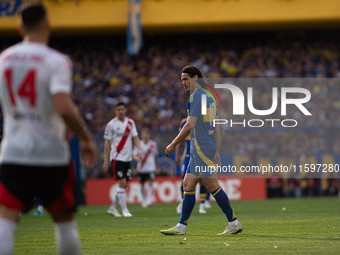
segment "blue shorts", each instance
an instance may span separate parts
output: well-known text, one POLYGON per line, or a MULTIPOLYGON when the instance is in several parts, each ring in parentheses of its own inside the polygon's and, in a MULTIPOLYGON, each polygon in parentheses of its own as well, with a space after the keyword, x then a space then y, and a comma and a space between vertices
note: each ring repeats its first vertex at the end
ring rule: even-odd
POLYGON ((196 153, 192 153, 190 157, 190 159, 188 167, 186 171, 186 173, 190 173, 195 175, 198 177, 203 178, 211 176, 215 171, 216 163, 215 165, 214 159, 215 153, 203 153, 201 156, 196 153))

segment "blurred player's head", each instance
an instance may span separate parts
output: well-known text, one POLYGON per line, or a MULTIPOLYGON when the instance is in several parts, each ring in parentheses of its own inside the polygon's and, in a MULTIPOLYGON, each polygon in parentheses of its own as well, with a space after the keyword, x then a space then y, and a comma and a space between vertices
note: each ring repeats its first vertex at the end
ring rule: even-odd
POLYGON ((120 102, 116 104, 115 109, 116 115, 119 120, 124 120, 127 109, 126 108, 126 104, 124 102, 120 102))
POLYGON ((199 68, 195 66, 191 65, 188 66, 185 66, 182 70, 181 78, 182 84, 183 85, 186 92, 190 92, 191 82, 193 82, 193 85, 196 86, 200 84, 196 82, 198 78, 203 78, 203 74, 199 68))
POLYGON ((151 137, 150 130, 146 128, 143 128, 141 133, 141 137, 144 142, 150 141, 149 140, 151 137))
POLYGON ((47 16, 46 10, 41 3, 31 3, 29 4, 25 4, 21 9, 19 13, 19 31, 21 35, 26 39, 31 40, 46 41, 47 44, 50 32, 50 28, 47 16))

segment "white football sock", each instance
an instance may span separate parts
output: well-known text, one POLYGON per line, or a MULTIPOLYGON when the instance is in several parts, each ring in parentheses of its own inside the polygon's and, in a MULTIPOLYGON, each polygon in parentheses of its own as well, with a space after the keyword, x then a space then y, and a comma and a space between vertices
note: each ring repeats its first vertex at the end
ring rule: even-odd
POLYGON ((126 204, 126 195, 125 190, 124 188, 120 188, 120 186, 117 190, 117 192, 119 199, 122 210, 124 212, 128 211, 126 204))
POLYGON ((109 209, 116 209, 117 206, 119 202, 119 198, 118 193, 117 193, 119 188, 117 188, 117 190, 115 192, 114 197, 114 201, 111 205, 109 209))
POLYGON ((76 228, 76 223, 73 219, 73 221, 62 223, 57 223, 55 224, 56 236, 56 245, 58 253, 62 255, 80 255, 81 253, 81 247, 78 232, 76 228))
POLYGON ((232 227, 236 227, 238 225, 239 221, 237 219, 231 222, 229 222, 229 225, 232 227))
POLYGON ((201 210, 205 210, 204 207, 204 203, 200 203, 199 206, 200 211, 201 210))
POLYGON ((147 204, 150 205, 152 204, 153 194, 153 189, 152 184, 150 187, 149 185, 148 193, 147 204))
POLYGON ((142 184, 141 187, 141 191, 143 202, 147 199, 144 198, 146 197, 145 194, 145 184, 142 184))
POLYGON ((11 255, 13 254, 14 246, 14 236, 16 231, 17 225, 15 222, 5 219, 0 219, 0 254, 3 255, 11 255))
POLYGON ((187 230, 186 229, 187 226, 183 224, 179 223, 174 227, 176 228, 181 231, 187 230))

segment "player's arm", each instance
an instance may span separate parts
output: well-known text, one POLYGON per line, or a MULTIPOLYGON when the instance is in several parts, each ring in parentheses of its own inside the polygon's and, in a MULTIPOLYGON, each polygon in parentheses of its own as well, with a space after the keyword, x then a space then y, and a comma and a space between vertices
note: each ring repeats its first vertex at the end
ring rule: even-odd
POLYGON ((139 158, 137 156, 137 150, 138 152, 136 145, 133 150, 132 157, 133 160, 138 161, 139 161, 139 158))
POLYGON ((60 93, 53 94, 53 98, 56 110, 60 115, 63 119, 67 127, 75 133, 81 141, 80 146, 80 151, 85 167, 89 167, 93 165, 97 159, 97 155, 94 143, 92 141, 90 134, 86 132, 83 126, 84 122, 78 113, 76 112, 75 107, 70 97, 67 93, 62 92, 60 93))
POLYGON ((175 161, 177 165, 181 165, 182 161, 181 163, 181 157, 179 155, 182 145, 184 141, 181 141, 180 143, 176 145, 175 152, 175 161))
POLYGON ((141 160, 142 154, 141 146, 140 144, 140 140, 138 136, 137 134, 137 136, 133 136, 134 143, 137 148, 137 154, 136 158, 138 159, 137 161, 141 160))
POLYGON ((103 169, 104 172, 107 172, 109 168, 109 158, 110 154, 111 140, 107 139, 105 139, 104 152, 103 169))
MULTIPOLYGON (((179 155, 180 151, 182 147, 182 145, 184 142, 185 141, 181 141, 180 143, 176 145, 175 152, 175 161, 177 165, 180 165, 181 163, 181 157, 179 155)), ((184 119, 182 119, 180 124, 179 133, 181 129, 184 122, 185 120, 186 122, 186 118, 184 119)))
POLYGON ((192 116, 188 116, 187 121, 187 122, 183 127, 180 132, 175 138, 166 148, 165 152, 167 157, 170 157, 171 152, 175 149, 176 145, 183 141, 190 133, 190 129, 192 129, 195 127, 197 119, 197 117, 192 116))
MULTIPOLYGON (((221 165, 220 155, 219 152, 220 152, 221 140, 222 137, 221 136, 220 125, 215 125, 215 136, 216 150, 214 159, 216 164, 219 165, 221 165)), ((215 117, 218 119, 218 116, 215 117)))

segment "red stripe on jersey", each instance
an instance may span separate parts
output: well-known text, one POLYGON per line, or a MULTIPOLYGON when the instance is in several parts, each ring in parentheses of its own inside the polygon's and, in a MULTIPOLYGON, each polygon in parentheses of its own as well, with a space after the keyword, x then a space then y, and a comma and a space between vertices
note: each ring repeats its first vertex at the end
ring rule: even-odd
POLYGON ((132 125, 132 121, 130 120, 128 120, 126 128, 124 132, 124 134, 116 148, 117 153, 116 154, 115 158, 113 160, 112 167, 114 179, 116 178, 115 167, 116 163, 116 159, 118 156, 120 152, 123 148, 131 131, 132 125))
POLYGON ((116 159, 120 152, 123 148, 131 131, 132 125, 132 121, 130 120, 128 120, 126 128, 124 132, 124 134, 116 148, 117 153, 115 157, 115 159, 116 159))
POLYGON ((141 169, 142 169, 151 152, 154 147, 154 144, 152 143, 149 148, 147 152, 142 160, 141 165, 141 169))

